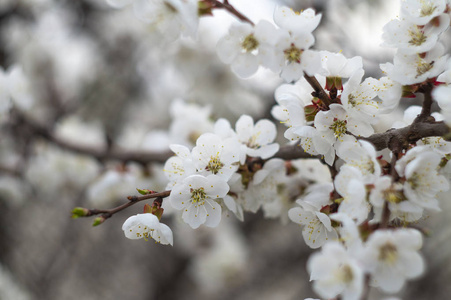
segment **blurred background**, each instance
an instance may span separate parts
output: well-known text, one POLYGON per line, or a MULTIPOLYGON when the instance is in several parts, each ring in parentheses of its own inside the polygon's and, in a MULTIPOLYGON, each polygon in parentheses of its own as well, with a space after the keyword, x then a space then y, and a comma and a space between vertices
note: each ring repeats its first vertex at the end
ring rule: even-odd
MULTIPOLYGON (((192 230, 166 209, 163 221, 174 230, 174 247, 158 245, 144 240, 133 241, 125 238, 120 226, 128 217, 142 211, 141 204, 113 216, 100 226, 92 228, 92 219, 70 219, 70 212, 74 207, 109 208, 125 202, 125 196, 136 194, 135 187, 163 191, 167 182, 162 172, 170 143, 192 144, 199 132, 210 130, 215 120, 223 116, 234 123, 242 113, 256 118, 269 118, 276 87, 282 83, 278 76, 264 69, 248 80, 240 80, 215 56, 216 41, 226 33, 235 18, 221 11, 201 19, 197 38, 172 41, 135 17, 132 8, 114 9, 101 0, 0 0, 0 65, 3 69, 0 84, 0 97, 7 87, 15 91, 14 104, 0 113, 0 299, 137 299, 302 299, 315 296, 310 287, 305 265, 312 250, 305 245, 298 225, 278 219, 264 218, 263 213, 246 214, 242 223, 232 215, 224 216, 218 228, 192 230), (109 149, 120 149, 121 155, 105 157, 102 153, 109 149), (130 152, 139 155, 131 159, 130 152)), ((367 76, 380 77, 379 63, 392 61, 393 50, 379 48, 383 25, 396 16, 400 8, 396 1, 313 0, 309 1, 231 0, 231 4, 255 22, 261 19, 271 20, 275 5, 288 5, 298 11, 310 7, 323 14, 321 25, 315 32, 317 49, 341 52, 348 57, 362 55, 367 76)), ((450 195, 443 195, 442 212, 417 225, 433 232, 425 241, 424 253, 428 270, 422 278, 409 283, 399 295, 403 299, 448 299, 451 292, 450 195)), ((392 122, 402 117, 402 112, 396 112, 381 121, 380 128, 389 128, 392 122)), ((372 291, 371 299, 380 299, 378 291, 372 291)), ((281 133, 280 142, 285 142, 281 133)))

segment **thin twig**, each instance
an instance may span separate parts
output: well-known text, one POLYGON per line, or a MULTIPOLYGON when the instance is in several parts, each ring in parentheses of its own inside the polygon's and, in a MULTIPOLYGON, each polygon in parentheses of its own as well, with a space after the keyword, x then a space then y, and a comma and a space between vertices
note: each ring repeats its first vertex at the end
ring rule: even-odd
POLYGON ((255 25, 251 20, 237 10, 231 5, 230 5, 228 1, 224 0, 224 2, 221 2, 217 0, 209 0, 214 6, 216 8, 222 8, 226 10, 230 13, 235 16, 242 21, 250 24, 253 26, 255 25))
POLYGON ((99 224, 104 222, 107 219, 111 217, 116 213, 125 209, 141 201, 142 201, 154 198, 159 198, 161 202, 163 198, 168 197, 172 191, 168 190, 162 192, 156 193, 152 193, 147 195, 139 196, 129 196, 126 198, 130 201, 114 208, 108 209, 89 209, 83 217, 87 217, 101 214, 101 220, 99 224))
POLYGON ((331 103, 331 99, 330 98, 321 85, 316 78, 317 77, 306 75, 308 74, 304 73, 304 77, 314 90, 315 91, 313 96, 314 96, 321 100, 321 101, 327 109, 331 103))

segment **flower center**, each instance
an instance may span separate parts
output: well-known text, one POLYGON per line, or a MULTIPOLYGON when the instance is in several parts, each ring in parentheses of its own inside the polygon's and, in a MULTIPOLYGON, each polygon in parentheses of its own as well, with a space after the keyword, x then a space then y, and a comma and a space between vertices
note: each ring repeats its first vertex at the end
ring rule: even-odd
POLYGON ((421 59, 420 60, 417 65, 416 71, 417 73, 416 78, 431 70, 433 68, 434 62, 428 63, 421 59))
POLYGON ((208 171, 212 171, 211 172, 216 175, 219 171, 225 165, 220 161, 219 156, 219 155, 214 156, 216 157, 211 156, 210 159, 210 160, 205 169, 208 171))
POLYGON ((402 191, 393 186, 392 186, 386 190, 383 191, 383 198, 387 201, 391 203, 396 204, 407 200, 407 199, 402 191))
POLYGON ((365 170, 369 174, 373 174, 375 171, 375 165, 373 161, 369 158, 363 163, 362 167, 364 171, 365 170))
POLYGON ((415 30, 409 30, 408 32, 411 38, 410 42, 408 43, 414 46, 419 46, 423 44, 426 40, 427 38, 425 35, 423 31, 421 31, 417 26, 415 30))
POLYGON ((204 190, 204 188, 201 188, 197 189, 191 189, 191 199, 192 203, 197 204, 198 202, 201 206, 202 205, 205 203, 206 193, 204 190))
POLYGON ((334 135, 336 138, 340 138, 341 137, 346 133, 347 129, 347 121, 345 120, 340 120, 336 119, 333 124, 329 127, 334 133, 334 135))
POLYGON ((422 17, 432 15, 435 10, 437 7, 430 3, 423 3, 422 7, 420 11, 420 16, 422 17))
POLYGON ((386 244, 382 246, 379 250, 379 260, 384 262, 386 263, 393 264, 397 259, 398 254, 396 253, 398 252, 396 246, 389 242, 386 243, 386 244))
POLYGON ((295 63, 293 62, 300 63, 301 55, 303 51, 303 50, 298 48, 292 43, 290 48, 284 50, 284 52, 286 60, 288 60, 289 63, 295 63))
POLYGON ((352 270, 350 266, 348 265, 342 265, 340 269, 340 277, 343 283, 349 283, 353 281, 354 275, 352 270))
POLYGON ((354 95, 350 94, 349 93, 348 99, 348 103, 352 105, 352 107, 354 107, 358 104, 356 100, 356 97, 354 95))
POLYGON ((248 53, 253 51, 257 49, 259 45, 259 43, 257 39, 255 38, 253 34, 248 34, 250 35, 246 36, 241 45, 243 50, 248 53))
POLYGON ((247 146, 248 147, 254 149, 258 149, 262 146, 257 143, 257 139, 260 134, 259 132, 258 134, 254 135, 251 136, 246 144, 247 146))
POLYGON ((417 189, 418 188, 420 184, 419 185, 420 179, 420 175, 418 173, 414 172, 410 178, 407 181, 410 185, 413 190, 417 189))

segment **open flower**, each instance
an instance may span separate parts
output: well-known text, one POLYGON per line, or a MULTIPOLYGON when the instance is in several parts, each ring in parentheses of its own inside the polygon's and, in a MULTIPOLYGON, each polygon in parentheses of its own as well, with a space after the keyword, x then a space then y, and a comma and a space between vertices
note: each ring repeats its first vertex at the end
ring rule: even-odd
POLYGON ((273 57, 274 47, 273 43, 278 34, 278 30, 270 23, 263 20, 254 27, 248 24, 238 23, 231 26, 229 30, 229 34, 218 41, 217 47, 217 52, 219 57, 224 63, 231 64, 232 71, 242 78, 247 78, 254 74, 258 69, 259 65, 263 65, 271 68, 273 57))
POLYGON ((177 209, 183 209, 182 219, 194 229, 198 228, 202 223, 209 227, 216 227, 219 223, 221 219, 221 207, 216 201, 216 199, 224 197, 229 190, 229 187, 225 180, 218 176, 210 175, 206 177, 199 175, 192 175, 184 179, 182 183, 175 185, 170 194, 169 198, 173 207, 177 209))
POLYGON ((254 125, 253 118, 247 115, 242 115, 236 123, 236 131, 238 140, 242 144, 241 146, 240 161, 242 165, 245 161, 246 155, 253 157, 260 157, 263 159, 267 159, 271 157, 279 150, 279 146, 277 143, 273 143, 277 133, 274 123, 266 119, 260 120, 254 125))
POLYGON ((198 138, 196 144, 192 151, 192 159, 199 173, 206 176, 212 174, 222 177, 227 181, 238 168, 238 164, 240 156, 240 145, 236 139, 232 137, 231 138, 223 139, 218 135, 210 133, 205 133, 198 138))
POLYGON ((334 298, 338 295, 342 295, 344 299, 351 300, 355 300, 359 299, 363 291, 364 272, 356 258, 347 251, 342 244, 333 241, 327 243, 323 246, 322 251, 318 253, 314 253, 308 260, 307 267, 310 273, 310 281, 314 280, 313 289, 322 297, 328 299, 334 298))
POLYGON ((336 230, 332 227, 330 218, 325 214, 320 211, 321 207, 317 207, 303 200, 298 200, 295 202, 302 207, 295 207, 289 210, 288 213, 290 220, 303 226, 302 234, 305 241, 308 246, 314 249, 321 247, 328 240, 332 240, 337 238, 336 230))
POLYGON ((391 293, 398 292, 402 287, 406 279, 411 279, 420 276, 424 270, 424 263, 422 258, 418 251, 422 245, 422 237, 419 231, 412 229, 398 229, 396 230, 378 230, 371 235, 366 243, 364 260, 366 267, 370 272, 372 276, 373 285, 379 286, 383 291, 391 293))
POLYGON ((126 237, 130 239, 139 239, 143 238, 146 239, 151 238, 155 240, 156 242, 167 245, 168 244, 173 245, 173 235, 171 230, 168 226, 164 224, 159 222, 158 217, 153 214, 149 213, 142 214, 138 214, 130 217, 123 223, 122 229, 126 237))

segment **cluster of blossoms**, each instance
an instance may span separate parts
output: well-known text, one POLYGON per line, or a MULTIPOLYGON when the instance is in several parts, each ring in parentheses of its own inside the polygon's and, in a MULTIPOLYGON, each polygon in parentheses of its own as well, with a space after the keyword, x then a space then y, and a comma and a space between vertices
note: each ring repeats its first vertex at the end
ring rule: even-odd
MULTIPOLYGON (((414 97, 419 93, 425 94, 423 107, 412 107, 406 110, 404 120, 392 123, 393 129, 425 123, 436 124, 441 120, 451 125, 451 64, 438 38, 450 26, 449 3, 445 0, 404 0, 399 19, 390 21, 384 28, 383 45, 397 49, 393 62, 379 65, 385 76, 379 79, 365 76, 361 57, 346 58, 342 53, 310 50, 315 40, 312 34, 322 18, 310 8, 299 13, 285 7, 277 7, 273 16, 276 27, 267 21, 232 24, 228 35, 220 39, 217 45, 218 56, 241 78, 252 76, 261 65, 279 74, 286 82, 274 92, 277 105, 272 108, 272 116, 288 127, 283 136, 293 145, 302 147, 305 152, 322 160, 329 166, 332 182, 313 179, 308 189, 299 182, 301 177, 289 176, 297 164, 273 157, 280 147, 275 142, 276 126, 268 120, 253 121, 250 116, 242 115, 233 129, 228 121, 219 118, 211 132, 201 133, 192 149, 180 144, 169 145, 175 155, 166 161, 164 171, 168 179, 169 201, 173 208, 180 211, 183 221, 195 229, 202 225, 214 228, 219 224, 223 210, 231 211, 242 221, 244 211, 255 212, 262 207, 267 217, 287 215, 290 220, 303 226, 302 237, 311 248, 323 248, 309 259, 308 267, 315 291, 323 298, 362 299, 366 276, 372 284, 387 293, 397 293, 407 280, 417 277, 424 271, 424 263, 419 251, 423 242, 420 232, 408 227, 440 209, 438 197, 449 189, 451 144, 439 136, 430 136, 376 147, 371 143, 380 115, 394 111, 402 97, 414 97), (432 99, 437 101, 443 114, 430 114, 432 99), (387 146, 391 151, 382 152, 387 146)), ((189 32, 194 26, 183 13, 192 11, 181 7, 193 5, 190 1, 136 1, 141 14, 161 14, 161 7, 179 15, 170 20, 189 32)), ((150 236, 165 244, 172 243, 167 226, 157 227, 156 221, 137 215, 126 221, 124 228, 126 235, 135 238, 150 236)), ((199 7, 209 11, 208 0, 199 7)), ((168 23, 153 24, 165 29, 168 23)), ((129 1, 111 1, 118 5, 129 1)))
MULTIPOLYGON (((234 213, 242 216, 242 208, 228 193, 233 194, 237 179, 235 177, 239 174, 244 175, 249 184, 249 171, 244 170, 247 160, 259 160, 271 158, 279 149, 279 145, 273 142, 276 135, 276 129, 274 124, 267 120, 261 120, 254 125, 252 118, 245 115, 236 122, 235 131, 231 128, 230 123, 224 119, 219 119, 215 124, 214 133, 204 133, 197 140, 196 145, 192 150, 182 145, 170 145, 171 149, 176 155, 168 160, 165 165, 164 170, 170 181, 167 188, 172 190, 169 200, 174 208, 183 210, 182 219, 194 229, 203 224, 210 227, 218 226, 221 218, 221 203, 234 213)), ((260 183, 270 174, 266 173, 261 176, 260 183)))
POLYGON ((263 20, 254 26, 247 24, 238 23, 231 26, 228 35, 219 40, 217 47, 217 52, 220 59, 225 63, 230 64, 233 71, 242 78, 246 78, 254 74, 258 69, 260 65, 280 74, 282 78, 289 82, 297 80, 302 77, 304 72, 311 75, 316 72, 320 64, 320 58, 317 52, 308 49, 313 45, 315 40, 312 33, 318 25, 322 15, 316 15, 313 9, 309 9, 305 10, 301 13, 297 13, 286 7, 278 7, 274 14, 274 21, 279 27, 278 29, 268 21, 263 20))

